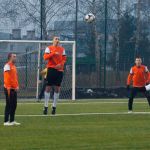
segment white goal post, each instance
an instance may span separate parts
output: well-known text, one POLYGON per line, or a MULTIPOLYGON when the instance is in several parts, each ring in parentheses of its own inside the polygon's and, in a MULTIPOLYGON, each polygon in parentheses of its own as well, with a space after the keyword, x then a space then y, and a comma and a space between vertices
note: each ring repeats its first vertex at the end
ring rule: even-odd
MULTIPOLYGON (((39 48, 38 51, 38 59, 37 74, 37 85, 36 94, 36 98, 38 98, 39 88, 39 82, 40 70, 40 66, 41 50, 41 44, 50 44, 53 42, 51 41, 34 40, 0 40, 0 43, 37 43, 39 48)), ((74 99, 75 101, 75 96, 76 90, 75 92, 76 88, 75 90, 76 86, 76 42, 74 41, 60 41, 61 44, 68 44, 72 45, 72 96, 71 96, 73 101, 74 99)))

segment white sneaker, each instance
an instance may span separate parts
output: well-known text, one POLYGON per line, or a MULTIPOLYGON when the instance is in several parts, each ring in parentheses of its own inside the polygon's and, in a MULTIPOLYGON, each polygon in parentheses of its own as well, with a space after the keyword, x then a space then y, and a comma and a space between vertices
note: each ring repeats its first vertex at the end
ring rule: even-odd
POLYGON ((21 125, 21 124, 15 121, 9 123, 12 125, 16 125, 17 126, 21 125))
POLYGON ((4 122, 4 126, 10 126, 10 122, 4 122))
POLYGON ((133 112, 134 111, 129 110, 131 111, 128 111, 129 114, 133 112))

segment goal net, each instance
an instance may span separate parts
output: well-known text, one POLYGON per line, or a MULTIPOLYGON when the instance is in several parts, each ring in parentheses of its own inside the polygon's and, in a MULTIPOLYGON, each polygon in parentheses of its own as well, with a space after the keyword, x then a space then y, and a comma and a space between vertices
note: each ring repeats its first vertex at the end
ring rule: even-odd
MULTIPOLYGON (((7 61, 7 57, 8 53, 12 52, 17 54, 17 58, 16 65, 18 72, 19 84, 20 88, 18 92, 18 97, 23 98, 38 98, 39 95, 42 88, 42 78, 40 75, 41 70, 45 68, 46 67, 46 63, 43 59, 43 55, 46 47, 52 44, 52 41, 43 41, 13 40, 0 40, 0 67, 1 65, 0 74, 0 84, 2 85, 3 83, 3 67, 4 65, 7 61)), ((75 41, 61 41, 60 44, 65 48, 67 56, 67 62, 65 66, 63 82, 62 81, 62 86, 61 90, 60 99, 70 99, 75 100, 75 41)), ((3 93, 3 85, 0 89, 1 97, 4 96, 3 93)))

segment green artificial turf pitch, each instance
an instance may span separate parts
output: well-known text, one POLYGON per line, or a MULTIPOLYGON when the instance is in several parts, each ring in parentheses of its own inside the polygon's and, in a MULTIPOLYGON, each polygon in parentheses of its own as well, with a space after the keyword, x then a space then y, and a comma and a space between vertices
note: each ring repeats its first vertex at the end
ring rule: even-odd
MULTIPOLYGON (((21 122, 21 126, 5 127, 3 125, 3 120, 4 102, 0 102, 0 150, 108 150, 150 150, 150 109, 145 99, 135 100, 134 107, 134 112, 138 112, 131 114, 127 114, 127 100, 89 100, 77 101, 59 102, 57 109, 57 116, 42 116, 43 103, 31 102, 19 102, 16 114, 16 121, 21 122)), ((50 115, 50 109, 49 112, 50 115)))

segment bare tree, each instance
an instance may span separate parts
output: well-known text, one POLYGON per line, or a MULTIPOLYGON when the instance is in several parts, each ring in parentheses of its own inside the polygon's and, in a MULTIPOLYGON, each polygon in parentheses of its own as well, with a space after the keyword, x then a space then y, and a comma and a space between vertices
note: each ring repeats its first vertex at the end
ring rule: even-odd
POLYGON ((41 21, 40 19, 41 11, 40 9, 42 8, 42 16, 43 30, 44 39, 48 38, 47 37, 47 32, 48 28, 52 25, 55 20, 64 19, 68 17, 69 15, 69 9, 68 5, 70 2, 70 0, 50 0, 52 1, 46 0, 42 0, 42 7, 41 6, 40 0, 7 0, 1 2, 0 10, 2 10, 0 15, 3 17, 10 19, 10 21, 12 21, 18 25, 15 25, 21 28, 29 25, 32 24, 38 27, 39 29, 41 21))

